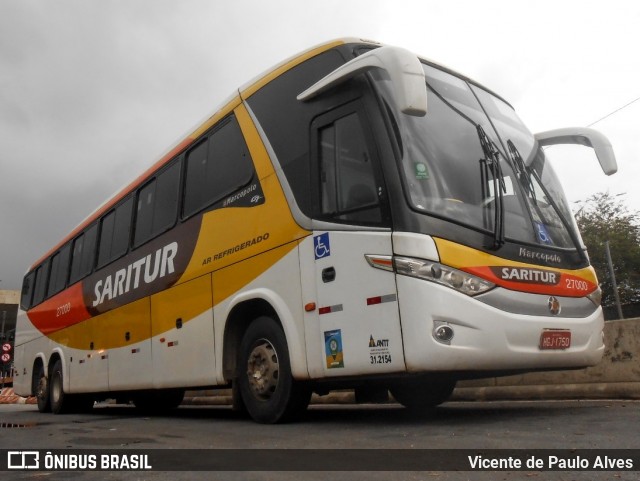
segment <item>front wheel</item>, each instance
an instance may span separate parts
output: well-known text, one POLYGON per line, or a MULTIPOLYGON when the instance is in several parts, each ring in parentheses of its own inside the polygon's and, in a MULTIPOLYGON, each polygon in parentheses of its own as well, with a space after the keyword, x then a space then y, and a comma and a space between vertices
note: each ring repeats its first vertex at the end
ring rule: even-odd
POLYGON ((237 376, 238 388, 246 409, 254 420, 260 423, 271 424, 290 420, 305 411, 310 399, 311 391, 307 385, 295 381, 292 376, 287 343, 283 330, 277 322, 269 317, 259 317, 251 323, 240 344, 237 376))
POLYGON ((389 389, 394 398, 407 409, 413 412, 427 412, 448 399, 452 393, 456 384, 456 380, 448 379, 433 379, 420 377, 422 378, 404 379, 392 384, 389 389))

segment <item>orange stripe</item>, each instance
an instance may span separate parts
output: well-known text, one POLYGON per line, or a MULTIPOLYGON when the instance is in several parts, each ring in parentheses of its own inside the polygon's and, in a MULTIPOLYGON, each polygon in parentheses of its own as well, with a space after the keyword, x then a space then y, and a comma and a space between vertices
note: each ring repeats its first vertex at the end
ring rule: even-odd
POLYGON ((47 335, 70 326, 81 322, 91 317, 84 304, 82 289, 82 283, 78 282, 69 288, 56 295, 40 304, 28 312, 28 317, 37 329, 44 334, 47 335))

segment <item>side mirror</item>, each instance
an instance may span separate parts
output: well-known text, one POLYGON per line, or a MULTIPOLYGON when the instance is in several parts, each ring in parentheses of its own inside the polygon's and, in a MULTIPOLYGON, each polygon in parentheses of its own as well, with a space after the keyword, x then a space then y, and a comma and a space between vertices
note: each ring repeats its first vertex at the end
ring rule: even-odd
POLYGON ((607 175, 611 175, 617 172, 617 162, 611 145, 609 141, 602 133, 590 128, 576 127, 578 128, 566 128, 553 130, 535 134, 535 138, 541 146, 561 144, 575 144, 582 145, 593 148, 603 171, 607 175))
POLYGON ((385 46, 370 51, 361 55, 341 66, 300 94, 297 99, 303 101, 309 100, 322 93, 360 74, 375 68, 385 71, 391 80, 398 102, 398 106, 403 113, 414 116, 425 116, 427 109, 427 92, 424 71, 420 62, 416 56, 407 50, 397 47, 385 46))

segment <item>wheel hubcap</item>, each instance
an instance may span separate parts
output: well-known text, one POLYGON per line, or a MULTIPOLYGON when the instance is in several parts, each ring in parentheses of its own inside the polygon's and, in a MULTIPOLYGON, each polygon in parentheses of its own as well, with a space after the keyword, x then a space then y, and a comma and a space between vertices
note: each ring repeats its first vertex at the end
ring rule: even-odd
POLYGON ((272 344, 267 339, 261 339, 254 347, 249 356, 247 366, 247 374, 250 388, 254 396, 260 399, 266 400, 271 398, 277 387, 279 375, 279 366, 277 354, 272 344))

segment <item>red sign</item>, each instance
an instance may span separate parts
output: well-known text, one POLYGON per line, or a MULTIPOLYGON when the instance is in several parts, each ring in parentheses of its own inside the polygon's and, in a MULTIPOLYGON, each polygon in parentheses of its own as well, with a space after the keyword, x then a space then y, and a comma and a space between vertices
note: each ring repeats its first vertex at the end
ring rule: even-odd
POLYGON ((11 355, 8 353, 3 353, 0 357, 0 358, 3 363, 7 363, 10 362, 11 358, 11 355))
POLYGON ((3 352, 7 352, 11 351, 12 347, 10 343, 4 343, 2 346, 2 350, 3 352))

